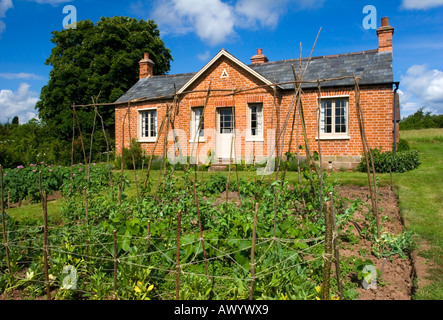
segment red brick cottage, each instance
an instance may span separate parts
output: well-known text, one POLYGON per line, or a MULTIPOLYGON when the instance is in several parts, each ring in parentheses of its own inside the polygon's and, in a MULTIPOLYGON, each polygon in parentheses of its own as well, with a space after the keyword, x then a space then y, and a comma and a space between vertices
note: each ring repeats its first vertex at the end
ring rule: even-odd
MULTIPOLYGON (((294 84, 284 84, 294 80, 292 65, 298 70, 299 59, 269 62, 260 49, 251 59, 251 64, 246 65, 223 48, 217 55, 198 72, 184 74, 153 76, 153 63, 147 53, 140 63, 140 79, 129 91, 116 101, 116 152, 120 155, 123 143, 126 148, 134 137, 149 155, 156 145, 155 154, 160 156, 164 155, 165 132, 168 127, 167 153, 170 160, 179 155, 185 159, 198 150, 198 162, 205 162, 209 153, 214 154, 213 162, 225 162, 230 159, 250 163, 264 160, 274 149, 276 136, 283 126, 293 102, 294 84), (167 111, 169 107, 171 123, 161 126, 167 111), (196 135, 201 118, 201 130, 196 135)), ((323 160, 338 168, 352 168, 359 162, 363 151, 356 111, 353 75, 360 77, 361 103, 363 111, 368 142, 371 148, 380 147, 384 150, 391 150, 398 139, 399 107, 394 98, 396 92, 392 64, 393 59, 392 40, 394 29, 389 24, 388 18, 383 18, 381 28, 377 30, 379 41, 378 49, 353 53, 311 58, 304 80, 311 80, 350 77, 345 79, 321 83, 321 98, 319 102, 317 83, 303 83, 302 99, 309 143, 312 151, 318 150, 318 138, 321 143, 323 160), (320 105, 320 136, 318 136, 317 117, 320 105)), ((283 136, 283 155, 288 151, 293 117, 291 113, 289 124, 283 136)), ((296 153, 295 133, 291 151, 296 153)), ((309 59, 302 59, 302 71, 309 59)), ((300 133, 299 144, 304 144, 303 137, 300 133)))

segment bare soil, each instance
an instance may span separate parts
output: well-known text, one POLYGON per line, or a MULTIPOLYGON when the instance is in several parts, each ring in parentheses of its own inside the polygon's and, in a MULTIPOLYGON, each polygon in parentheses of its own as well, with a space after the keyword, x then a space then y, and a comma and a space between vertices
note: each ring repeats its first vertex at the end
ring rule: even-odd
MULTIPOLYGON (((360 300, 411 300, 416 287, 414 287, 415 280, 419 279, 419 285, 426 285, 425 280, 430 267, 423 258, 419 257, 416 252, 412 252, 407 259, 403 259, 397 255, 386 259, 378 258, 371 253, 371 243, 362 237, 358 245, 344 244, 344 248, 340 250, 340 255, 344 257, 356 256, 362 258, 370 258, 374 263, 376 268, 382 272, 381 279, 378 279, 378 284, 376 289, 365 290, 361 285, 357 290, 360 295, 360 300), (361 257, 362 249, 366 252, 365 257, 361 257)), ((404 232, 404 222, 399 210, 397 198, 394 192, 390 190, 390 186, 379 188, 379 208, 382 208, 381 217, 387 216, 382 224, 383 230, 396 235, 404 232)), ((346 197, 352 200, 359 198, 368 204, 370 203, 368 187, 348 186, 344 186, 337 189, 342 197, 346 197)), ((362 211, 355 214, 354 219, 356 226, 364 227, 366 222, 363 214, 367 208, 365 207, 362 211)), ((353 231, 355 236, 360 236, 356 227, 353 231)))

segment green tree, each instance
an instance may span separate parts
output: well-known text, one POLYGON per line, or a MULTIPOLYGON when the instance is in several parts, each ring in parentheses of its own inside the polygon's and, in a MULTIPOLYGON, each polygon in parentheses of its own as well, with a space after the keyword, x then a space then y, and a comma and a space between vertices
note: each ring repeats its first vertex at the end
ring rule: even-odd
POLYGON ((18 127, 19 123, 19 118, 20 117, 16 116, 12 119, 12 125, 17 125, 18 127))
MULTIPOLYGON (((167 73, 170 69, 171 54, 160 37, 160 33, 154 21, 150 20, 141 20, 125 17, 104 17, 94 25, 90 20, 79 21, 76 29, 69 29, 52 32, 53 36, 51 41, 56 44, 45 64, 52 66, 49 83, 42 88, 40 99, 36 107, 43 122, 49 127, 52 136, 67 142, 72 138, 72 104, 92 104, 92 97, 96 97, 100 93, 98 102, 108 103, 116 100, 139 80, 139 70, 138 61, 142 59, 144 52, 148 52, 151 58, 155 62, 154 74, 158 75, 167 73)), ((94 114, 91 109, 77 111, 83 133, 91 132, 94 114)), ((107 129, 113 137, 114 123, 114 107, 100 108, 107 129)))
POLYGON ((424 108, 421 108, 413 114, 405 118, 400 121, 400 130, 415 130, 419 129, 438 128, 443 128, 443 115, 432 115, 431 112, 424 112, 424 108))

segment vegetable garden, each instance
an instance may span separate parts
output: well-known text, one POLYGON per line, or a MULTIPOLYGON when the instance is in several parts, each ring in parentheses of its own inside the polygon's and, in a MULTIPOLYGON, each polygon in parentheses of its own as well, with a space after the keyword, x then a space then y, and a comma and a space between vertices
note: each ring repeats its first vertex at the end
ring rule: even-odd
MULTIPOLYGON (((305 167, 306 184, 291 185, 286 180, 229 180, 222 174, 212 174, 208 181, 194 180, 193 169, 173 178, 171 165, 165 173, 171 179, 164 179, 155 194, 152 190, 145 190, 141 201, 126 196, 124 191, 120 202, 118 183, 121 177, 104 164, 89 167, 82 164, 69 168, 42 165, 5 171, 2 189, 11 193, 11 199, 18 199, 14 191, 26 178, 36 184, 28 196, 37 201, 35 194, 41 190, 42 212, 46 211, 46 191, 60 190, 65 199, 62 209, 63 224, 47 225, 44 220, 19 223, 4 213, 6 245, 1 247, 1 262, 0 290, 7 292, 19 288, 31 298, 45 294, 56 299, 202 299, 301 299, 354 299, 356 284, 346 280, 346 274, 338 275, 336 270, 350 270, 347 260, 340 261, 328 246, 334 246, 339 234, 345 234, 344 229, 362 204, 359 200, 350 203, 337 195, 325 172, 321 186, 313 168, 305 167), (332 202, 337 229, 328 241, 327 211, 332 202), (319 193, 321 189, 325 214, 319 215, 319 193), (331 273, 330 265, 333 260, 338 263, 335 273, 331 273), (330 276, 325 297, 325 270, 330 276), (239 197, 223 198, 226 190, 239 197)), ((369 217, 368 237, 375 237, 375 218, 369 217)), ((125 175, 122 180, 125 189, 130 185, 125 175)), ((356 264, 350 268, 357 273, 360 266, 356 264)))

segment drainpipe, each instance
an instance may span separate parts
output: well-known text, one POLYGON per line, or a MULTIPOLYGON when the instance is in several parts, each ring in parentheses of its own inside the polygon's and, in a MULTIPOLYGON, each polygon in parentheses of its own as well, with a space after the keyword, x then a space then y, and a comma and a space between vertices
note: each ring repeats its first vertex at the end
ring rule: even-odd
POLYGON ((396 87, 394 90, 394 105, 393 113, 394 131, 393 130, 394 138, 394 148, 393 146, 394 155, 397 151, 397 133, 398 135, 397 128, 397 92, 399 88, 399 82, 395 82, 397 83, 394 83, 396 87))

